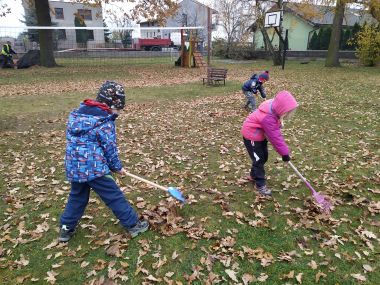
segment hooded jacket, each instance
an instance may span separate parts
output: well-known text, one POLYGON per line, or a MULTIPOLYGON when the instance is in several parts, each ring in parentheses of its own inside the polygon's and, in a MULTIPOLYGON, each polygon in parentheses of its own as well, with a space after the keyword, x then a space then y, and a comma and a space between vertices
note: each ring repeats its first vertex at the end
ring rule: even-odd
POLYGON ((2 49, 1 51, 1 55, 3 55, 9 57, 13 54, 16 54, 16 52, 12 49, 10 44, 4 44, 2 49))
POLYGON ((116 138, 115 120, 118 116, 115 114, 109 114, 107 111, 95 106, 87 105, 82 103, 79 109, 73 111, 69 116, 66 134, 67 141, 65 161, 66 173, 67 179, 72 182, 83 182, 90 181, 103 176, 113 171, 118 171, 122 169, 122 165, 119 159, 116 138))
POLYGON ((247 91, 253 92, 255 95, 259 91, 262 98, 266 98, 266 95, 265 90, 263 86, 263 83, 259 81, 259 76, 256 74, 254 74, 250 79, 243 84, 242 89, 242 90, 246 92, 247 91))
POLYGON ((275 97, 260 104, 259 108, 248 116, 244 122, 241 131, 244 138, 253 141, 262 141, 266 138, 268 139, 275 149, 281 156, 285 155, 289 155, 289 149, 281 133, 281 126, 280 117, 286 113, 296 108, 298 105, 294 97, 287 91, 280 91, 275 97))

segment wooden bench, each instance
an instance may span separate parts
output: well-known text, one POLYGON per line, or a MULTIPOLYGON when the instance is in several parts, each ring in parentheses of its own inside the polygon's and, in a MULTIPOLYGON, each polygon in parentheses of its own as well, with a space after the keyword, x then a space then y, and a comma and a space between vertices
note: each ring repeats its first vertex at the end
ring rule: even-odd
POLYGON ((222 80, 225 86, 225 82, 227 75, 227 69, 217 68, 208 68, 207 73, 207 77, 205 78, 203 78, 203 86, 206 82, 208 86, 209 85, 221 84, 222 80))

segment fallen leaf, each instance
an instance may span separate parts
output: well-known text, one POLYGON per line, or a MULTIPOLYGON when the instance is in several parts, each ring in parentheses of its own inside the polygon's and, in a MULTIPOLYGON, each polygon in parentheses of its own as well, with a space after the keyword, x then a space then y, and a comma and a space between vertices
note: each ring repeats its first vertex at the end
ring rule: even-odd
POLYGON ((48 276, 43 279, 45 280, 49 283, 51 284, 55 284, 56 280, 55 276, 56 276, 59 274, 53 271, 48 271, 47 274, 48 276))
POLYGON ((325 277, 328 276, 324 273, 320 271, 316 274, 315 279, 316 283, 318 283, 321 277, 325 277))
POLYGON ((284 275, 280 278, 283 279, 293 279, 294 277, 294 273, 295 273, 293 269, 292 271, 291 271, 287 274, 282 274, 284 275))
POLYGON ((120 257, 121 256, 120 249, 120 245, 117 243, 109 247, 106 251, 107 255, 112 256, 120 257))
POLYGON ((80 265, 81 268, 83 268, 87 267, 90 263, 86 261, 83 261, 80 265))
POLYGON ((302 284, 302 279, 303 273, 299 273, 296 277, 296 281, 297 280, 299 284, 302 284))
POLYGON ((363 267, 365 271, 369 272, 373 272, 373 268, 369 265, 368 264, 364 264, 363 267))
POLYGON ((263 273, 261 273, 259 277, 256 279, 261 282, 265 282, 269 277, 267 274, 263 273))
POLYGON ((19 276, 16 278, 16 282, 20 284, 25 283, 23 282, 31 276, 29 273, 28 275, 24 276, 19 276))
POLYGON ((156 282, 160 282, 161 280, 161 278, 155 278, 154 276, 150 275, 144 278, 150 281, 156 282))
POLYGON ((366 277, 362 275, 359 273, 355 274, 351 274, 352 277, 359 281, 363 281, 364 282, 366 281, 366 277))
POLYGON ((174 260, 179 256, 175 250, 172 255, 172 260, 174 260))
POLYGON ((120 261, 120 265, 124 268, 128 268, 129 266, 130 265, 126 262, 120 261))
POLYGON ((243 273, 242 280, 244 285, 246 285, 252 282, 256 281, 256 277, 250 274, 246 273, 244 275, 243 273))
POLYGON ((226 269, 225 271, 227 274, 233 281, 238 282, 236 275, 236 272, 232 271, 234 270, 226 269))
POLYGON ((313 260, 312 260, 307 264, 314 270, 318 268, 318 267, 317 263, 313 260))

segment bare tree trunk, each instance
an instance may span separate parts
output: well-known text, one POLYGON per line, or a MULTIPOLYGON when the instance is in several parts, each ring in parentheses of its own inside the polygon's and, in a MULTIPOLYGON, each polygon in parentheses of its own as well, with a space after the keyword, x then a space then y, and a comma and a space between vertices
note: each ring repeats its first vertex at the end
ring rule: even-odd
MULTIPOLYGON (((278 52, 277 50, 276 60, 279 60, 280 62, 280 64, 274 64, 276 65, 280 65, 282 64, 282 60, 284 45, 281 38, 282 36, 283 27, 282 26, 282 20, 281 18, 280 25, 278 28, 279 35, 277 35, 279 39, 278 48, 279 46, 278 52)), ((283 0, 278 0, 277 4, 279 9, 282 10, 283 10, 283 0)))
MULTIPOLYGON (((41 66, 50 67, 58 66, 55 61, 53 50, 53 30, 39 30, 40 54, 40 58, 41 66)), ((48 0, 35 0, 35 5, 37 17, 37 22, 39 26, 51 26, 52 24, 50 15, 50 11, 49 4, 48 0)))
POLYGON ((339 57, 339 51, 343 20, 344 16, 345 4, 345 0, 338 0, 336 6, 332 29, 327 56, 325 63, 326 68, 327 67, 336 67, 340 66, 339 57))
POLYGON ((272 42, 271 42, 267 32, 265 28, 264 27, 260 27, 264 40, 265 43, 269 50, 269 52, 272 58, 274 66, 277 66, 282 64, 281 55, 282 54, 280 54, 274 50, 272 42))
POLYGON ((232 38, 229 36, 227 36, 226 49, 225 56, 226 58, 230 58, 230 54, 232 42, 232 38))

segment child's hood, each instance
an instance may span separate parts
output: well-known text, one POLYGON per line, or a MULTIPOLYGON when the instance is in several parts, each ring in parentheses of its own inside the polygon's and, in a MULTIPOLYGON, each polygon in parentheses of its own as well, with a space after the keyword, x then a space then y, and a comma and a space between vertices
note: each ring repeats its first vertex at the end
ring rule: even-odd
POLYGON ((253 74, 250 79, 252 80, 256 80, 254 79, 258 80, 258 75, 257 74, 253 74))
POLYGON ((296 100, 290 92, 283 90, 285 91, 280 91, 275 97, 272 102, 271 107, 272 111, 280 117, 281 116, 287 112, 288 112, 298 107, 298 104, 296 100))
POLYGON ((76 110, 75 110, 70 114, 67 126, 67 131, 71 134, 75 136, 81 135, 110 120, 113 120, 114 115, 109 115, 103 116, 99 114, 99 116, 96 115, 83 113, 79 111, 80 109, 76 110))

